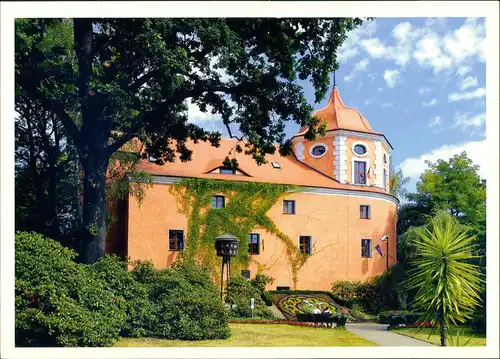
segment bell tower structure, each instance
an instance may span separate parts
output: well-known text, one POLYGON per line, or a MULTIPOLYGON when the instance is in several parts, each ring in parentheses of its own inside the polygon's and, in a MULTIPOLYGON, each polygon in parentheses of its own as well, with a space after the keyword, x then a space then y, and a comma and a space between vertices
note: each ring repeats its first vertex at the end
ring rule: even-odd
POLYGON ((367 186, 382 188, 389 193, 389 176, 390 154, 393 149, 383 133, 374 132, 367 119, 358 110, 346 107, 339 94, 338 88, 334 85, 328 103, 325 107, 314 112, 313 116, 319 118, 326 126, 326 134, 322 137, 318 137, 313 141, 305 140, 304 135, 309 129, 305 126, 292 138, 294 154, 298 160, 342 184, 358 187, 360 189, 367 186))

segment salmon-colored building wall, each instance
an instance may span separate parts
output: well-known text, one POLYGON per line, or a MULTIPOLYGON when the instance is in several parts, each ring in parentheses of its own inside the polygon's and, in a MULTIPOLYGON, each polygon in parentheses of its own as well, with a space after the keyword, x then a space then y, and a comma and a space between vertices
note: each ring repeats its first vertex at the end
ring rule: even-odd
MULTIPOLYGON (((296 200, 296 214, 282 214, 282 200, 278 201, 268 212, 269 216, 281 230, 299 245, 299 235, 307 235, 312 237, 312 254, 298 273, 297 289, 329 290, 335 280, 363 280, 382 274, 386 268, 386 259, 380 256, 375 249, 376 244, 380 245, 385 255, 385 244, 380 239, 385 235, 389 236, 390 252, 390 266, 395 262, 396 245, 395 240, 395 224, 396 204, 389 200, 348 195, 338 195, 319 193, 296 192, 288 194, 285 199, 296 200), (372 257, 368 258, 361 258, 361 239, 372 239, 372 257), (360 219, 360 205, 371 205, 371 219, 360 219)), ((158 267, 162 268, 171 265, 179 252, 169 251, 168 244, 168 229, 183 229, 187 238, 187 217, 179 211, 176 197, 170 193, 168 184, 155 184, 146 190, 146 196, 140 206, 134 197, 129 197, 127 245, 127 253, 131 260, 151 260, 158 267)), ((272 234, 261 228, 254 228, 253 233, 260 233, 261 243, 260 255, 251 255, 252 259, 265 266, 265 272, 276 280, 268 289, 278 286, 288 286, 293 288, 292 275, 283 243, 272 234)), ((256 274, 258 264, 252 263, 249 267, 252 277, 256 274)), ((247 238, 240 238, 240 245, 246 245, 247 238)))
POLYGON ((315 141, 302 140, 302 144, 304 147, 304 162, 308 165, 319 171, 324 174, 331 177, 334 176, 335 167, 334 162, 335 158, 334 153, 335 150, 334 141, 335 136, 333 134, 329 134, 324 137, 317 138, 315 141), (320 158, 316 158, 310 155, 310 151, 313 147, 318 145, 323 144, 327 146, 327 153, 320 158))

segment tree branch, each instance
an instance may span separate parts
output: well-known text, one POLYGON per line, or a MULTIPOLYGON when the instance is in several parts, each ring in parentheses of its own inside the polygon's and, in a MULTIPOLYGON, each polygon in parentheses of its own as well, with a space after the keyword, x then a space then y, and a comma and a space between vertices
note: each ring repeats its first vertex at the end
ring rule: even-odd
MULTIPOLYGON (((147 121, 148 117, 154 117, 166 111, 170 106, 182 103, 185 99, 190 98, 197 97, 208 91, 218 92, 222 92, 229 94, 244 90, 247 85, 246 82, 235 86, 222 86, 224 85, 208 86, 205 84, 200 84, 196 87, 188 88, 184 87, 178 90, 170 99, 156 105, 156 107, 137 120, 136 124, 129 129, 124 135, 117 139, 114 143, 106 147, 109 155, 116 151, 128 141, 133 138, 136 134, 144 125, 147 121)), ((234 136, 231 138, 239 138, 234 136)))
MULTIPOLYGON (((16 77, 19 85, 25 90, 29 97, 33 99, 33 101, 40 101, 45 110, 55 114, 61 122, 78 149, 83 149, 83 143, 81 139, 81 132, 78 127, 64 109, 64 105, 57 101, 48 99, 42 94, 38 90, 35 86, 35 82, 32 76, 30 79, 18 74, 16 77)), ((35 80, 37 77, 35 74, 35 80)))
POLYGON ((157 70, 152 70, 150 71, 139 78, 133 83, 129 85, 128 90, 132 92, 136 91, 137 90, 142 86, 145 84, 156 75, 160 72, 157 70))
POLYGON ((83 124, 82 127, 82 131, 85 132, 84 128, 87 124, 92 127, 92 124, 86 123, 92 118, 91 107, 89 96, 89 84, 92 74, 93 42, 93 32, 92 19, 78 18, 73 19, 74 27, 74 37, 75 51, 78 61, 78 78, 77 82, 80 104, 81 104, 83 124))

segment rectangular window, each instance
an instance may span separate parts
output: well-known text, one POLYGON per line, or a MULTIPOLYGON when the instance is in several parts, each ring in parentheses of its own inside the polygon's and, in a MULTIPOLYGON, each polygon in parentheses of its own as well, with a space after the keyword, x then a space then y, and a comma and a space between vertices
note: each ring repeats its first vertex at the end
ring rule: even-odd
POLYGON ((283 213, 286 214, 295 214, 295 201, 293 200, 283 200, 283 213))
POLYGON ((362 239, 361 242, 361 257, 366 258, 371 258, 371 239, 362 239))
POLYGON ((360 205, 360 218, 363 219, 369 219, 371 218, 370 207, 369 205, 360 205))
POLYGON ((249 247, 249 254, 253 255, 257 255, 260 254, 260 235, 255 233, 250 233, 249 235, 248 233, 249 247))
POLYGON ((366 163, 364 162, 358 161, 354 161, 354 183, 357 184, 366 184, 366 163))
POLYGON ((387 171, 385 168, 383 171, 383 183, 384 187, 387 186, 387 171))
POLYGON ((184 249, 184 231, 182 230, 169 230, 169 250, 172 251, 179 251, 183 249, 184 249))
POLYGON ((225 207, 225 198, 226 197, 217 195, 212 197, 212 208, 220 209, 225 207))
POLYGON ((227 168, 220 168, 219 172, 222 174, 235 174, 235 170, 227 168))
POLYGON ((299 239, 299 243, 300 253, 307 254, 311 254, 311 236, 300 236, 299 239))

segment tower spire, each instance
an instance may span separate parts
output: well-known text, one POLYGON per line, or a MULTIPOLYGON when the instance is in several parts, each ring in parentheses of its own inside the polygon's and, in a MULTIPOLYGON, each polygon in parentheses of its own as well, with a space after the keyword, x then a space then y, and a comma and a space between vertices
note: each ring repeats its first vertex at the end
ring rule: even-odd
POLYGON ((333 74, 333 86, 335 89, 336 85, 335 72, 335 71, 334 69, 333 74))

